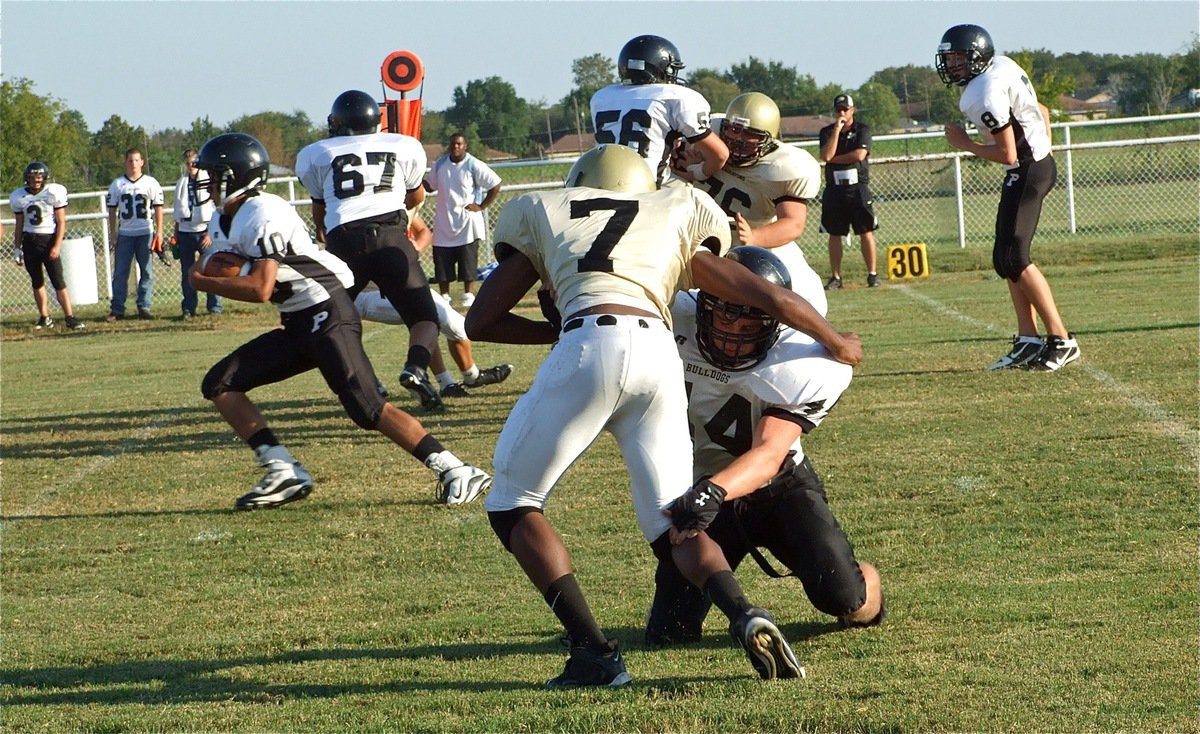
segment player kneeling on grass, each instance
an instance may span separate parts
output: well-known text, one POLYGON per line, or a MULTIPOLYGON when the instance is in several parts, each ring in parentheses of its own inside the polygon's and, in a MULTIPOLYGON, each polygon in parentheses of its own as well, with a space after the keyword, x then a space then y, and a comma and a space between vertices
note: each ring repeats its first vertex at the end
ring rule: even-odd
MULTIPOLYGON (((782 578, 756 549, 767 547, 801 582, 810 601, 823 612, 837 617, 842 626, 874 626, 883 620, 884 610, 879 574, 872 565, 856 561, 853 548, 829 508, 824 487, 800 445, 800 437, 818 426, 851 382, 852 367, 834 360, 826 348, 800 332, 785 328, 762 310, 730 303, 702 290, 678 295, 672 307, 673 329, 688 383, 688 415, 693 434, 694 472, 697 482, 723 498, 718 515, 706 530, 734 569, 750 553, 769 575, 782 578)), ((701 590, 689 583, 674 565, 660 560, 656 574, 656 591, 645 634, 647 645, 666 645, 699 640, 710 603, 701 590)), ((791 279, 783 262, 770 251, 756 247, 738 247, 726 256, 772 283, 789 289, 791 279)))
POLYGON ((600 628, 577 582, 569 550, 543 512, 564 473, 605 430, 614 435, 627 468, 630 493, 639 527, 657 558, 674 565, 728 616, 731 632, 762 679, 797 678, 804 672, 768 612, 747 601, 720 549, 704 531, 719 511, 720 499, 703 484, 692 485, 692 451, 687 429, 685 376, 671 329, 670 302, 677 291, 697 286, 726 297, 740 296, 822 341, 850 365, 861 360, 861 344, 854 334, 840 334, 796 293, 752 276, 744 267, 718 256, 731 242, 727 218, 710 196, 689 185, 657 189, 649 168, 631 148, 609 144, 585 153, 569 172, 565 190, 531 192, 512 199, 500 214, 494 234, 499 265, 485 280, 465 321, 472 338, 515 344, 556 344, 538 371, 530 390, 518 400, 501 431, 493 458, 497 481, 485 504, 491 526, 564 626, 571 653, 562 674, 548 681, 548 687, 619 686, 631 682, 617 644, 600 628), (561 323, 533 321, 512 310, 538 282, 549 285, 561 323))
POLYGON ((260 142, 247 134, 231 133, 214 137, 202 147, 195 164, 210 175, 210 193, 219 213, 209 222, 210 254, 191 269, 190 281, 196 289, 241 301, 275 303, 280 310, 282 326, 248 341, 211 368, 202 381, 202 393, 250 447, 267 473, 250 492, 237 499, 237 509, 271 508, 307 497, 313 486, 312 477, 278 440, 246 393, 257 387, 278 382, 317 368, 352 420, 361 428, 379 431, 438 474, 440 501, 449 505, 469 502, 488 489, 491 479, 485 472, 463 463, 430 434, 417 419, 385 401, 376 390, 377 378, 361 344, 361 322, 346 290, 354 281, 347 264, 313 244, 303 221, 285 200, 261 190, 269 174, 269 156, 260 142), (204 273, 213 252, 231 251, 251 261, 249 272, 231 277, 214 277, 204 273))

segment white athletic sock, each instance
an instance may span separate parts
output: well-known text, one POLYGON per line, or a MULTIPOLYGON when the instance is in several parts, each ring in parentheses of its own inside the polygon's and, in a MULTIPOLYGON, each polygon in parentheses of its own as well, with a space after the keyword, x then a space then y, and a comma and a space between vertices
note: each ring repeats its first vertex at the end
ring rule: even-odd
POLYGON ((435 375, 436 379, 440 388, 445 388, 454 383, 451 373, 447 370, 435 375))
POLYGON ((464 383, 469 386, 473 384, 478 379, 480 372, 478 366, 473 364, 469 370, 464 370, 463 373, 464 383))

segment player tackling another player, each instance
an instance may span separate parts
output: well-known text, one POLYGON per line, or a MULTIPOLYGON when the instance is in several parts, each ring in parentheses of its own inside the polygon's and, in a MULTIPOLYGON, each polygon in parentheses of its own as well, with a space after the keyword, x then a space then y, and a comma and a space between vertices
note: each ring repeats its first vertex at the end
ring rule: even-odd
POLYGON ((500 215, 494 234, 498 266, 483 284, 466 320, 469 337, 516 344, 556 344, 539 370, 529 391, 517 401, 501 432, 494 455, 495 485, 485 504, 493 528, 565 628, 571 654, 562 673, 546 683, 549 687, 620 686, 630 682, 618 645, 603 632, 582 594, 567 547, 544 515, 547 500, 564 473, 604 430, 614 435, 628 469, 637 524, 657 557, 674 565, 729 618, 731 632, 763 679, 801 677, 803 671, 769 613, 747 601, 720 549, 704 531, 722 506, 721 494, 703 481, 693 483, 684 373, 670 327, 670 303, 676 292, 694 285, 725 298, 743 300, 822 341, 839 360, 853 365, 862 357, 858 336, 838 333, 801 297, 718 255, 729 248, 730 231, 726 216, 709 196, 688 185, 658 189, 650 169, 632 149, 618 145, 604 145, 583 155, 568 174, 566 190, 531 192, 509 201, 500 215), (525 318, 511 310, 539 281, 550 285, 562 326, 525 318))

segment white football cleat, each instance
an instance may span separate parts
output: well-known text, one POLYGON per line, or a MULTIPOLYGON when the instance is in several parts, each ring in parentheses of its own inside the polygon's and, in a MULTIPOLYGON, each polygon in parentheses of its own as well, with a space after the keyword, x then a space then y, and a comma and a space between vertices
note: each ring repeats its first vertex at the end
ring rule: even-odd
POLYGON ((260 464, 266 468, 266 474, 251 491, 237 499, 235 507, 239 510, 251 510, 277 507, 307 497, 311 492, 314 484, 311 475, 298 463, 269 458, 260 464))
POLYGON ((472 502, 490 489, 492 479, 487 473, 475 467, 465 464, 449 451, 443 451, 429 456, 424 463, 438 475, 437 499, 439 503, 449 505, 466 504, 472 502))

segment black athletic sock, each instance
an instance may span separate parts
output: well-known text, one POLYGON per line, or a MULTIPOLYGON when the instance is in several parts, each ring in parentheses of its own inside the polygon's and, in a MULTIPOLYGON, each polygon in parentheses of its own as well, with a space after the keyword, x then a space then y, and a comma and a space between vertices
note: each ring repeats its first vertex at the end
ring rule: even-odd
POLYGON ((413 367, 417 367, 423 370, 427 370, 431 361, 431 352, 423 346, 419 345, 414 345, 409 348, 406 359, 405 365, 406 369, 413 367))
POLYGON ((592 614, 573 574, 566 574, 550 584, 544 595, 545 600, 571 637, 574 645, 585 647, 594 652, 608 652, 609 648, 606 637, 592 614))
POLYGON ((412 451, 413 456, 423 463, 430 455, 441 452, 445 450, 444 446, 431 434, 426 434, 419 442, 412 451))
POLYGON ((709 577, 704 586, 704 592, 712 601, 731 621, 735 620, 744 612, 752 606, 745 598, 739 584, 731 571, 720 571, 709 577))
POLYGON ((276 437, 270 428, 262 428, 245 441, 252 449, 256 450, 261 446, 272 447, 280 445, 276 437))

